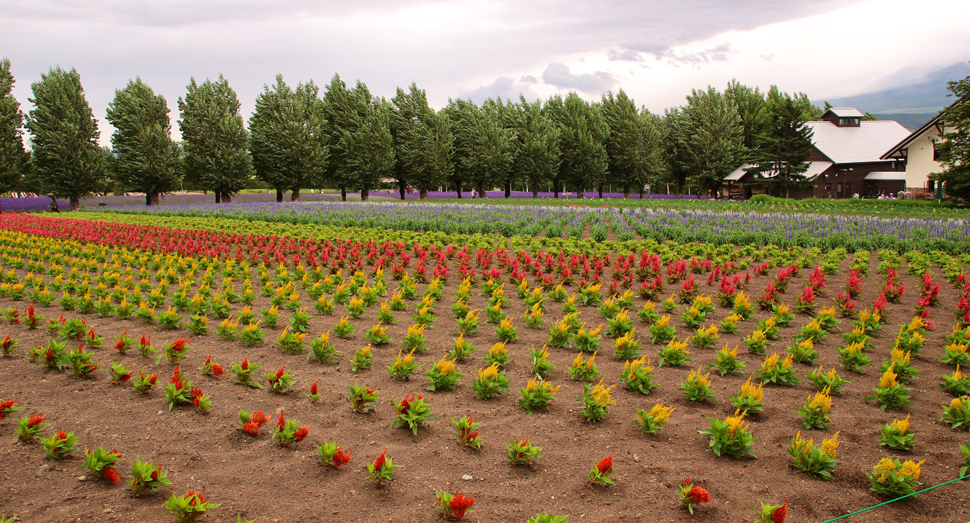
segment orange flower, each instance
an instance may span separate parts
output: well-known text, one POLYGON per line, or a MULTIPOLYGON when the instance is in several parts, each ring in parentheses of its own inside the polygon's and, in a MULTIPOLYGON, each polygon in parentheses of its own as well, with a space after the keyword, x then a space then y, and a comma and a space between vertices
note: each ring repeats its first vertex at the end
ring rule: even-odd
POLYGON ((104 478, 108 480, 113 484, 117 484, 120 480, 120 476, 118 472, 112 467, 108 467, 102 470, 102 474, 104 478))
POLYGON ((314 395, 318 394, 318 379, 311 385, 310 390, 310 394, 314 395))
POLYGON ((244 359, 240 366, 241 369, 244 370, 248 370, 249 366, 248 361, 248 356, 244 358, 244 359))
POLYGON ((56 441, 65 440, 68 438, 68 437, 65 431, 61 430, 56 434, 55 439, 56 441))
POLYGON ((47 415, 35 415, 29 418, 27 427, 32 428, 42 423, 46 419, 47 415))
POLYGON ((171 350, 175 352, 182 352, 186 343, 190 341, 189 339, 175 339, 171 344, 171 350))
POLYGON ((616 452, 614 450, 614 453, 607 457, 603 459, 597 464, 597 468, 600 474, 611 474, 612 472, 613 458, 616 452))
POLYGON ((693 503, 704 503, 711 502, 712 500, 711 496, 705 488, 698 486, 693 486, 688 493, 688 495, 691 499, 693 503))
POLYGON ((294 434, 294 438, 297 442, 301 442, 309 433, 309 426, 304 426, 296 431, 294 434))
POLYGON ((788 500, 786 500, 784 504, 773 512, 771 516, 772 523, 784 523, 787 515, 787 506, 788 500))
POLYGON ((387 448, 383 453, 376 458, 373 464, 374 471, 381 471, 385 464, 387 448))
POLYGON ((332 458, 332 465, 337 468, 346 464, 350 463, 350 451, 345 452, 338 447, 336 454, 332 458))
POLYGON ((281 410, 281 413, 277 422, 276 428, 279 430, 285 425, 286 421, 284 417, 285 410, 281 410))
POLYGON ((451 500, 449 504, 451 517, 457 520, 461 520, 465 514, 474 504, 474 497, 469 498, 458 492, 451 500))

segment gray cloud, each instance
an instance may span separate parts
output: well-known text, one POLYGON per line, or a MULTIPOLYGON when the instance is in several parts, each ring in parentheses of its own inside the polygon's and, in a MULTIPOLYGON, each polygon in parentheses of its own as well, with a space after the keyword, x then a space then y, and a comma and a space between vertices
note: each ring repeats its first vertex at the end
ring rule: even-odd
POLYGON ((539 95, 532 91, 529 85, 515 82, 511 77, 501 77, 496 79, 493 83, 486 86, 481 86, 476 89, 464 93, 458 98, 467 99, 471 99, 475 104, 480 104, 489 98, 500 98, 504 100, 511 100, 518 103, 520 94, 530 101, 538 99, 539 95))
POLYGON ((534 84, 539 82, 538 81, 536 77, 532 75, 524 75, 520 78, 520 82, 526 83, 530 83, 534 84))
POLYGON ((643 56, 635 50, 631 49, 618 50, 610 49, 608 52, 608 59, 611 61, 622 61, 641 62, 645 60, 643 56))
POLYGON ((594 73, 575 74, 571 72, 569 67, 562 63, 551 63, 543 73, 542 78, 545 83, 561 88, 578 90, 591 94, 601 93, 609 89, 616 84, 616 80, 611 74, 598 71, 594 73))
POLYGON ((705 63, 727 61, 734 52, 729 43, 722 43, 714 47, 697 52, 678 52, 667 44, 659 42, 629 42, 621 44, 625 49, 622 53, 613 50, 609 50, 609 60, 621 59, 623 58, 614 58, 614 55, 625 55, 630 52, 642 57, 641 53, 651 55, 657 60, 664 60, 676 65, 697 65, 705 63))

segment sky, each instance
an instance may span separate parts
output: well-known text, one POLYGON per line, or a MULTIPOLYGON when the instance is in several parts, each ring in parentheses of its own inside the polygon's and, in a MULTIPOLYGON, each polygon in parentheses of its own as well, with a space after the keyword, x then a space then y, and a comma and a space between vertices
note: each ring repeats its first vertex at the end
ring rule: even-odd
POLYGON ((201 81, 223 74, 236 91, 248 120, 258 94, 280 73, 290 85, 311 80, 323 88, 336 73, 350 86, 360 79, 377 96, 393 97, 397 87, 405 89, 413 82, 426 91, 431 105, 440 108, 451 98, 470 98, 477 103, 489 97, 536 99, 575 91, 588 100, 598 100, 605 91, 623 89, 640 105, 656 113, 685 103, 685 96, 710 84, 722 90, 732 78, 765 91, 772 83, 787 92, 806 92, 812 100, 843 97, 905 84, 933 71, 970 58, 970 1, 939 0, 931 4, 898 0, 639 0, 439 1, 423 0, 317 1, 201 0, 0 0, 0 54, 9 58, 17 84, 13 92, 25 112, 30 110, 31 85, 52 67, 76 68, 102 132, 101 144, 110 144, 111 127, 103 118, 115 91, 137 76, 166 98, 172 112, 173 134, 178 137, 178 101, 192 76, 201 81))

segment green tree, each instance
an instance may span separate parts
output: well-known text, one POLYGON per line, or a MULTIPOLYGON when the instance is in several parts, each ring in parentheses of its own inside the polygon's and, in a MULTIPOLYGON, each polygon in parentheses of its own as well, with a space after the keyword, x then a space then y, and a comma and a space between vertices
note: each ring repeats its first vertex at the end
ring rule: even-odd
POLYGON ((532 189, 533 197, 537 199, 540 188, 557 178, 561 160, 561 151, 559 147, 559 127, 542 108, 541 100, 529 103, 524 96, 520 95, 519 109, 521 113, 517 119, 518 127, 516 135, 518 142, 518 153, 515 158, 513 171, 521 176, 527 187, 532 189))
POLYGON ((108 106, 106 118, 115 128, 112 138, 113 152, 116 158, 109 170, 117 184, 115 188, 125 191, 146 193, 146 205, 159 205, 159 195, 176 190, 179 186, 179 154, 177 146, 171 137, 170 111, 164 96, 155 94, 151 88, 137 77, 123 89, 116 90, 114 99, 108 106))
POLYGON ((480 197, 484 198, 486 190, 504 182, 512 166, 514 133, 503 126, 496 111, 480 108, 469 100, 450 101, 445 111, 450 121, 455 138, 454 169, 454 180, 460 194, 462 184, 470 184, 480 197))
POLYGON ((770 194, 787 198, 791 190, 808 187, 814 180, 804 178, 812 148, 812 130, 805 124, 808 113, 799 95, 794 96, 781 92, 774 84, 769 90, 766 102, 767 123, 764 132, 758 139, 758 147, 751 156, 754 166, 746 170, 754 175, 756 181, 767 188, 770 194))
POLYGON ((32 135, 33 167, 44 191, 54 196, 69 199, 71 211, 76 211, 80 205, 80 198, 96 190, 105 177, 105 165, 103 153, 98 143, 99 133, 97 122, 85 97, 77 70, 66 71, 56 66, 43 75, 41 80, 32 84, 33 98, 29 100, 35 105, 27 120, 27 127, 32 135))
POLYGON ((579 198, 583 198, 586 189, 599 188, 602 194, 601 186, 606 177, 608 162, 606 143, 610 131, 603 114, 601 106, 587 102, 574 92, 570 92, 562 103, 560 141, 560 148, 562 152, 562 162, 560 166, 560 177, 574 187, 579 198))
POLYGON ((216 203, 231 202, 232 195, 243 189, 252 176, 252 162, 247 150, 249 138, 240 110, 240 104, 234 91, 221 74, 215 83, 208 79, 200 85, 193 77, 187 87, 187 95, 178 102, 181 117, 179 124, 182 135, 182 145, 184 150, 183 163, 185 178, 205 190, 214 191, 216 203))
POLYGON ((736 79, 732 79, 725 90, 724 95, 734 102, 741 120, 743 135, 743 145, 749 154, 758 147, 758 140, 766 132, 768 116, 766 111, 765 96, 757 86, 753 88, 739 83, 736 79))
POLYGON ((326 175, 327 155, 327 140, 323 101, 318 97, 319 89, 311 80, 308 84, 299 83, 294 91, 284 81, 282 75, 277 75, 273 88, 264 85, 264 91, 257 96, 255 110, 250 120, 250 149, 256 177, 277 189, 277 202, 282 201, 283 192, 291 190, 291 201, 299 201, 301 189, 321 186, 326 175))
POLYGON ((489 98, 485 100, 481 107, 482 112, 494 120, 508 138, 508 152, 511 164, 497 184, 504 188, 504 198, 510 198, 512 185, 518 177, 518 173, 512 168, 519 155, 519 144, 517 136, 517 131, 520 126, 519 121, 521 114, 519 110, 511 100, 503 101, 501 97, 496 97, 495 99, 489 98))
POLYGON ((628 198, 631 186, 642 192, 644 186, 649 180, 651 173, 656 173, 662 157, 662 147, 660 134, 650 118, 639 113, 633 100, 621 89, 615 96, 611 91, 603 95, 601 104, 606 122, 609 128, 609 134, 606 141, 606 148, 608 159, 608 181, 623 188, 624 198, 628 198))
POLYGON ((966 203, 970 202, 970 75, 962 80, 949 82, 948 88, 957 101, 943 111, 942 116, 946 131, 941 138, 945 139, 937 145, 943 172, 935 175, 935 179, 941 181, 947 196, 961 199, 966 203))
POLYGON ((0 62, 0 194, 14 190, 18 188, 25 170, 28 166, 29 154, 25 151, 22 137, 24 121, 24 115, 21 111, 19 102, 13 97, 12 90, 15 82, 11 70, 11 64, 9 59, 5 57, 0 62))
POLYGON ((687 98, 688 104, 680 109, 668 110, 666 117, 668 133, 668 156, 674 183, 677 187, 678 193, 682 193, 685 185, 699 188, 701 192, 708 191, 715 192, 721 188, 724 177, 738 167, 744 155, 742 122, 736 106, 730 98, 709 86, 707 90, 694 90, 687 98))
POLYGON ((412 82, 407 92, 398 87, 392 102, 394 109, 391 125, 395 154, 395 163, 394 176, 398 181, 401 200, 405 198, 406 187, 413 184, 418 190, 422 199, 427 197, 428 191, 443 185, 452 176, 454 169, 451 159, 454 139, 451 132, 449 120, 442 114, 436 113, 428 104, 425 91, 420 89, 412 82))

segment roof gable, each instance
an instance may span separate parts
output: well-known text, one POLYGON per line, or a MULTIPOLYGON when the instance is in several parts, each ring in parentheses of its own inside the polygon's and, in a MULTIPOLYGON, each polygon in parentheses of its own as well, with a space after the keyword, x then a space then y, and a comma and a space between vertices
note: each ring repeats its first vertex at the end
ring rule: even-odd
POLYGON ((854 108, 849 108, 831 107, 826 110, 823 114, 820 119, 825 119, 827 115, 831 114, 839 118, 863 118, 864 114, 854 108))

